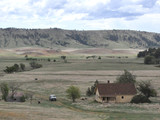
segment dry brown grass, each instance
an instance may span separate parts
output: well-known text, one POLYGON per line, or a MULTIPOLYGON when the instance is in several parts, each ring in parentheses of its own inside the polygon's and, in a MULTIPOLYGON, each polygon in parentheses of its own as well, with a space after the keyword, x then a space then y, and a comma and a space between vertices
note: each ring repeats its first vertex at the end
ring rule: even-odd
POLYGON ((8 105, 5 103, 0 103, 1 108, 0 109, 0 119, 3 120, 58 120, 70 120, 81 119, 90 120, 94 120, 99 119, 95 116, 97 115, 92 115, 84 113, 79 113, 79 111, 75 111, 65 108, 55 108, 53 107, 47 108, 39 106, 36 106, 24 103, 18 104, 20 103, 13 103, 8 105))
MULTIPOLYGON (((109 118, 109 114, 113 114, 115 112, 121 112, 134 114, 139 115, 139 113, 145 114, 149 112, 151 117, 156 114, 160 113, 160 108, 159 103, 147 104, 134 105, 128 104, 105 104, 105 105, 93 102, 94 98, 92 97, 85 101, 77 100, 77 103, 66 105, 68 104, 64 104, 65 100, 69 103, 69 101, 66 97, 66 90, 70 85, 74 85, 80 88, 83 97, 87 89, 87 88, 94 84, 95 80, 102 82, 106 82, 109 80, 113 83, 117 77, 123 73, 123 70, 98 70, 100 69, 94 70, 81 70, 77 69, 73 70, 70 68, 74 64, 79 64, 79 62, 86 62, 86 60, 80 61, 79 59, 78 63, 73 61, 73 64, 67 65, 69 64, 59 63, 57 64, 56 68, 54 68, 56 64, 54 63, 43 63, 45 64, 43 68, 30 71, 21 72, 13 74, 6 74, 0 77, 0 82, 5 82, 9 83, 12 82, 21 83, 20 89, 26 92, 33 92, 33 96, 34 100, 32 105, 29 101, 22 103, 8 103, 0 101, 0 120, 22 120, 22 118, 25 120, 67 120, 100 120, 109 118), (48 100, 48 96, 51 94, 56 94, 57 98, 58 98, 58 102, 51 104, 48 100), (63 70, 63 68, 66 64, 68 70, 63 70), (41 101, 40 105, 37 104, 37 100, 41 101), (55 69, 59 68, 57 67, 62 67, 59 71, 55 69), (39 80, 35 80, 36 77, 39 80)), ((152 84, 157 90, 160 96, 160 70, 134 70, 129 72, 137 76, 137 81, 142 81, 142 80, 146 81, 151 80, 152 84)), ((160 101, 159 96, 153 101, 160 101)), ((122 116, 120 120, 128 119, 122 116)), ((120 114, 114 115, 117 117, 123 115, 119 113, 120 114)), ((92 61, 87 61, 87 65, 92 61)), ((5 65, 1 64, 2 68, 5 65)), ((78 67, 80 66, 75 66, 78 67)), ((115 119, 110 119, 113 120, 115 119)))

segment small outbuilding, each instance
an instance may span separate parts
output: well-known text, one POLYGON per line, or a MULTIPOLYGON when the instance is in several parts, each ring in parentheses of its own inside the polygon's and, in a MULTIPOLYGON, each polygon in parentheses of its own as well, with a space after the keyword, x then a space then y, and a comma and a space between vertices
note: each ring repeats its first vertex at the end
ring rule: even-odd
POLYGON ((132 83, 101 83, 97 85, 96 90, 96 94, 95 99, 97 102, 106 103, 127 103, 131 101, 134 95, 136 95, 137 92, 136 91, 135 85, 132 83))

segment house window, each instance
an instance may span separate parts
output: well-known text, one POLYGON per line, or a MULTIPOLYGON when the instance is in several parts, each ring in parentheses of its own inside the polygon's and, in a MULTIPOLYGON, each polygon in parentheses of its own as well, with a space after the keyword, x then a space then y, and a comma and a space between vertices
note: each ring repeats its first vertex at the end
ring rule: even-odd
POLYGON ((124 96, 120 97, 123 99, 124 99, 124 96))
POLYGON ((103 97, 103 102, 105 99, 105 97, 103 97))

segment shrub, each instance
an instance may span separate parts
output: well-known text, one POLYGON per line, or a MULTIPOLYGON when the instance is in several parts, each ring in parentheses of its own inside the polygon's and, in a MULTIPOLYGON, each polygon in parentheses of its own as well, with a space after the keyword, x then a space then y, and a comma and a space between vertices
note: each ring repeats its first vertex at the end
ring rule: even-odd
POLYGON ((37 63, 33 61, 33 62, 30 63, 30 66, 34 69, 41 68, 42 66, 42 65, 37 63))
POLYGON ((86 92, 86 95, 89 96, 93 95, 92 91, 91 90, 89 86, 86 92))
POLYGON ((152 56, 146 56, 144 59, 144 64, 154 64, 155 62, 155 58, 152 56))
POLYGON ((99 56, 98 59, 101 59, 101 56, 99 56))
POLYGON ((25 64, 21 63, 20 62, 20 67, 23 72, 25 69, 25 64))
POLYGON ((19 71, 19 65, 18 64, 14 64, 14 66, 13 66, 15 70, 15 72, 19 71))
POLYGON ((25 102, 25 98, 26 99, 24 95, 20 97, 20 102, 25 102))
POLYGON ((6 68, 4 71, 6 73, 12 73, 16 71, 14 66, 8 67, 7 65, 6 68))
POLYGON ((141 82, 138 84, 138 88, 136 89, 140 90, 138 91, 142 93, 140 94, 142 94, 148 98, 151 97, 156 97, 157 96, 157 92, 156 91, 148 80, 148 82, 141 81, 143 82, 141 82))
POLYGON ((66 56, 61 56, 61 59, 65 60, 66 58, 66 56))
POLYGON ((88 96, 95 95, 96 94, 95 91, 98 83, 99 83, 97 79, 94 83, 95 84, 87 89, 86 94, 88 96))
POLYGON ((48 58, 48 62, 52 61, 50 60, 52 59, 48 58))
POLYGON ((131 103, 137 103, 135 104, 142 103, 151 103, 151 102, 146 96, 139 94, 141 95, 137 95, 132 98, 131 103))

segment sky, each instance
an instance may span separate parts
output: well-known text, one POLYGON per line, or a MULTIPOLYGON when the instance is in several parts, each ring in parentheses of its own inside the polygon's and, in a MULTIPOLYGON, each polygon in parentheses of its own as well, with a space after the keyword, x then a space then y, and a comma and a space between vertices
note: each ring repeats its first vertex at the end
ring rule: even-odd
POLYGON ((0 0, 0 28, 6 28, 10 27, 19 28, 58 28, 72 30, 111 30, 115 29, 130 30, 146 31, 151 32, 156 32, 160 33, 160 0, 0 0))

